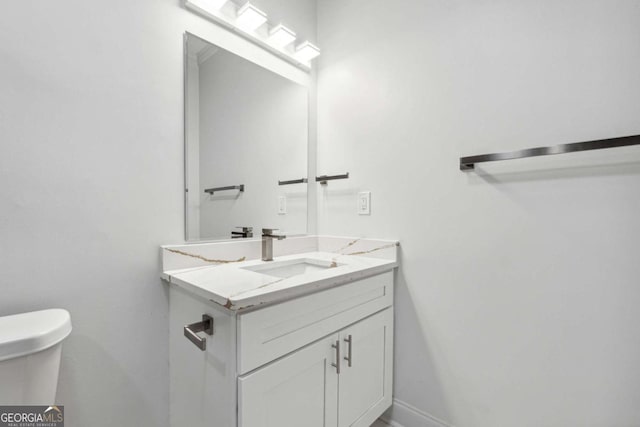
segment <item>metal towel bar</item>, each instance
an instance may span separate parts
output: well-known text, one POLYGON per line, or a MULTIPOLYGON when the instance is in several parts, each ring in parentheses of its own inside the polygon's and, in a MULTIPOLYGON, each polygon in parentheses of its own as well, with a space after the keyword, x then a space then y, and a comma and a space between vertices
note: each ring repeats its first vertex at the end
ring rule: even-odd
POLYGON ((205 189, 204 192, 212 195, 216 192, 228 190, 238 190, 243 193, 245 188, 244 184, 240 185, 230 186, 220 187, 205 189))
POLYGON ((288 185, 302 183, 306 183, 308 182, 307 178, 301 178, 299 179, 290 180, 280 181, 279 179, 278 184, 278 185, 282 186, 283 185, 288 185))
POLYGON ((488 154, 464 157, 460 157, 460 171, 466 171, 473 170, 476 164, 485 162, 511 160, 532 157, 543 156, 593 150, 621 147, 627 146, 640 145, 640 135, 629 136, 583 142, 564 144, 547 147, 539 147, 510 152, 488 154))
POLYGON ((212 317, 203 313, 202 317, 202 321, 187 325, 184 328, 184 336, 187 338, 202 351, 206 351, 206 338, 202 338, 196 334, 199 332, 204 332, 209 335, 213 335, 213 328, 214 322, 212 317))
POLYGON ((316 182, 320 182, 322 185, 327 184, 327 181, 332 180, 344 179, 348 179, 349 177, 349 171, 345 174, 328 176, 326 175, 318 176, 315 178, 316 182))

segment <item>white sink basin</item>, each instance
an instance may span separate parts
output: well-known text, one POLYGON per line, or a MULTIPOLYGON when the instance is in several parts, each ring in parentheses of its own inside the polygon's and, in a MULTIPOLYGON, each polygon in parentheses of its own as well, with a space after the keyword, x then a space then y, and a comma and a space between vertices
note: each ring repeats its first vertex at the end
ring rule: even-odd
POLYGON ((280 278, 289 278, 295 276, 309 274, 340 266, 341 265, 327 260, 308 258, 299 258, 301 259, 296 259, 284 261, 267 262, 263 264, 253 266, 243 267, 243 269, 253 271, 258 273, 280 278))

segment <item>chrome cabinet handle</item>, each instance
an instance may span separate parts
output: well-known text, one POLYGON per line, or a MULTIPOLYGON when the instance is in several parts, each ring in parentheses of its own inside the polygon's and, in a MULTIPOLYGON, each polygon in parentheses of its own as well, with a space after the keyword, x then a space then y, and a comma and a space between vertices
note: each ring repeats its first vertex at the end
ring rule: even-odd
POLYGON ((196 334, 199 332, 204 332, 209 335, 213 335, 213 326, 214 322, 212 317, 203 313, 202 321, 187 325, 184 328, 184 336, 187 338, 202 351, 206 351, 206 338, 202 338, 196 334))
POLYGON ((349 353, 344 358, 348 363, 348 367, 352 367, 352 345, 353 341, 352 339, 352 335, 347 335, 349 336, 343 340, 347 343, 348 343, 348 349, 347 353, 349 353))
POLYGON ((340 364, 341 360, 340 357, 340 344, 339 340, 335 340, 335 344, 332 344, 332 349, 333 347, 336 351, 336 363, 332 363, 331 366, 335 367, 336 369, 337 374, 340 374, 340 364))

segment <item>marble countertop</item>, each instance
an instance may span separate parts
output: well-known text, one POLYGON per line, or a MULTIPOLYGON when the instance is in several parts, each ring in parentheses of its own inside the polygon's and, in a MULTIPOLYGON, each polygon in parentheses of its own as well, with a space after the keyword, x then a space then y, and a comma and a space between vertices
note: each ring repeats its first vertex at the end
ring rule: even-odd
POLYGON ((319 251, 301 253, 277 257, 271 262, 255 260, 235 262, 222 265, 193 267, 189 268, 164 271, 161 277, 168 282, 232 310, 240 310, 255 306, 279 302, 391 270, 397 266, 397 260, 361 256, 357 253, 343 254, 319 251), (267 272, 252 271, 247 268, 293 260, 302 258, 320 260, 327 263, 328 268, 287 278, 269 276, 267 272))

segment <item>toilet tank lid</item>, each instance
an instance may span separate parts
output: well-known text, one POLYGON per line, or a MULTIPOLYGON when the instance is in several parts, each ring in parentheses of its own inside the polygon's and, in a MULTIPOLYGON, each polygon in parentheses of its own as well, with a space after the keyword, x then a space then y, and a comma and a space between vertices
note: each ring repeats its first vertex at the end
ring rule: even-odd
POLYGON ((1 317, 0 318, 0 361, 18 357, 38 352, 53 346, 68 336, 72 329, 69 311, 62 309, 50 309, 1 317))

